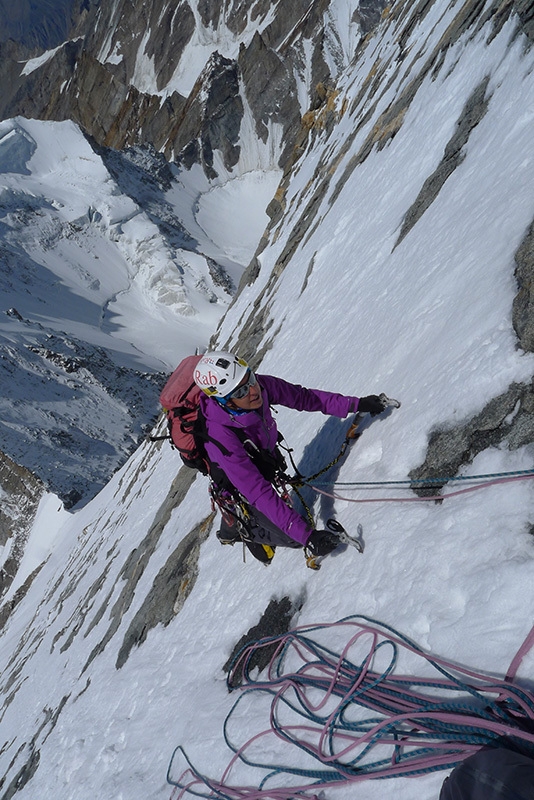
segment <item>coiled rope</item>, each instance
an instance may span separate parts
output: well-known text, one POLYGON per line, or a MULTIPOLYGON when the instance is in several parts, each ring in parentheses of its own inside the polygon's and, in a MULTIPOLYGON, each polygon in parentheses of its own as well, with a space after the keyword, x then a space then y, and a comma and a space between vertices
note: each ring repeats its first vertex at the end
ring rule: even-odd
MULTIPOLYGON (((442 769, 449 769, 484 746, 509 747, 534 757, 534 693, 513 683, 519 663, 534 643, 534 628, 514 658, 504 681, 476 672, 431 655, 391 627, 365 616, 353 615, 332 624, 299 627, 282 636, 262 639, 244 648, 236 658, 227 679, 230 689, 241 681, 240 694, 224 723, 224 740, 234 754, 220 780, 210 779, 195 769, 182 746, 174 750, 166 780, 176 787, 171 798, 179 800, 186 792, 201 797, 228 800, 287 800, 294 797, 315 798, 323 786, 340 786, 364 780, 420 775, 442 769), (253 693, 270 698, 269 726, 241 745, 234 744, 228 732, 239 705, 253 693), (416 655, 433 668, 433 678, 393 674, 402 649, 416 655), (264 771, 257 786, 229 784, 230 771, 238 761, 264 771), (287 744, 295 746, 295 765, 272 764, 256 755, 273 753, 271 736, 284 741, 284 758, 287 762, 287 744), (255 651, 265 647, 274 651, 265 679, 254 679, 249 668, 255 651), (316 637, 339 639, 339 632, 344 632, 347 642, 339 653, 316 637)), ((245 708, 254 707, 249 698, 245 708)))

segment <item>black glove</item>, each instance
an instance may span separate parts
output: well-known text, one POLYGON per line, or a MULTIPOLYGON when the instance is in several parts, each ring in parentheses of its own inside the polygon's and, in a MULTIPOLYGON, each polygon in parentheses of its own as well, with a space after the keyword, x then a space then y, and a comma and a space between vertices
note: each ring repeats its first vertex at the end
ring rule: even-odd
POLYGON ((357 409, 358 412, 369 412, 373 416, 380 414, 384 409, 384 404, 378 395, 370 395, 365 397, 360 398, 357 409))
POLYGON ((306 546, 314 556, 325 556, 331 552, 340 544, 340 540, 337 535, 326 530, 314 530, 307 542, 306 546))

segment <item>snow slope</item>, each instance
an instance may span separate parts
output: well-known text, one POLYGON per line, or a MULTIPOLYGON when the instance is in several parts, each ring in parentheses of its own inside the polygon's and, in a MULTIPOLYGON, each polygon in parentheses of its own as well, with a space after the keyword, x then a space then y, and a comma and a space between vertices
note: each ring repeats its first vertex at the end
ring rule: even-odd
MULTIPOLYGON (((350 549, 324 561, 319 573, 306 570, 300 551, 278 551, 270 568, 242 557, 239 548, 221 548, 210 529, 209 508, 205 478, 197 478, 190 489, 173 482, 178 460, 170 448, 144 444, 89 505, 69 516, 47 501, 31 535, 27 571, 43 556, 37 550, 54 535, 50 556, 3 629, 1 672, 4 677, 0 764, 8 788, 18 785, 17 797, 53 796, 60 800, 100 798, 161 800, 172 794, 164 775, 175 747, 181 743, 199 771, 219 779, 230 757, 221 729, 235 697, 227 693, 222 667, 240 636, 255 624, 271 599, 288 596, 302 605, 297 624, 332 622, 349 614, 365 614, 393 626, 435 654, 501 677, 532 625, 533 491, 531 479, 487 487, 434 504, 400 487, 336 487, 343 500, 307 493, 320 523, 333 513, 351 530, 363 524, 365 553, 350 549), (193 530, 200 549, 197 580, 180 608, 181 576, 164 571, 193 530), (180 613, 142 618, 143 608, 162 581, 180 613), (169 495, 187 498, 165 516, 169 495)), ((514 254, 534 216, 531 134, 534 103, 534 55, 511 20, 493 37, 491 22, 447 49, 438 67, 421 80, 394 133, 360 155, 369 135, 381 127, 380 115, 410 82, 463 4, 435 4, 404 44, 406 57, 397 61, 399 36, 394 19, 371 41, 341 85, 339 103, 348 102, 329 134, 317 132, 297 167, 286 196, 286 213, 262 254, 259 280, 245 287, 222 321, 218 343, 237 347, 243 327, 263 312, 265 356, 260 369, 306 385, 359 394, 384 391, 402 400, 401 409, 374 421, 330 480, 338 482, 401 480, 423 460, 430 431, 467 418, 514 381, 530 381, 534 356, 518 350, 512 324, 514 254), (486 112, 469 134, 462 159, 432 203, 396 247, 403 218, 440 162, 470 96, 488 75, 486 112), (376 63, 392 65, 374 101, 361 89, 376 63), (285 270, 279 261, 305 219, 315 192, 313 223, 297 241, 285 270)), ((277 420, 305 474, 336 453, 348 423, 280 409, 277 420)), ((422 800, 437 799, 445 773, 437 772, 412 779, 370 782, 326 791, 327 798, 422 800)), ((487 448, 463 472, 472 475, 531 469, 533 449, 487 448)), ((242 742, 269 725, 263 705, 251 697, 238 736, 242 742)), ((261 772, 236 765, 231 781, 258 784, 261 772)), ((268 754, 271 761, 300 758, 276 741, 268 754)), ((521 664, 519 679, 530 682, 534 661, 532 652, 521 664)), ((399 666, 408 673, 420 665, 408 657, 399 666)))

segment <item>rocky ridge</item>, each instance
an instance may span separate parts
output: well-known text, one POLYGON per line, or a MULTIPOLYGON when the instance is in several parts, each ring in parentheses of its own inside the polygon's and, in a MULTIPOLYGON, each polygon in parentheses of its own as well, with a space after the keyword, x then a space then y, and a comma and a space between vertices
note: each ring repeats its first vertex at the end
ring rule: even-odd
POLYGON ((208 175, 213 175, 213 150, 221 151, 226 169, 231 170, 240 158, 239 132, 245 115, 250 114, 257 135, 263 142, 272 137, 273 124, 282 130, 276 158, 283 165, 292 151, 303 113, 321 103, 316 86, 335 83, 337 74, 353 56, 359 41, 378 23, 386 0, 368 0, 354 4, 352 17, 345 21, 350 31, 337 31, 326 0, 300 0, 290 3, 229 3, 222 17, 219 3, 200 3, 196 6, 162 0, 129 4, 116 0, 107 4, 89 3, 80 7, 67 40, 43 57, 10 41, 1 46, 0 84, 6 87, 0 107, 0 117, 27 116, 42 119, 72 119, 100 144, 118 149, 148 142, 178 164, 202 163, 208 175), (203 66, 197 73, 185 63, 189 57, 203 66))
POLYGON ((2 547, 2 555, 0 569, 0 598, 4 595, 15 577, 21 559, 23 555, 29 528, 34 517, 40 500, 45 490, 43 483, 29 470, 19 466, 3 453, 0 452, 0 496, 2 500, 2 505, 0 509, 0 547, 2 547))

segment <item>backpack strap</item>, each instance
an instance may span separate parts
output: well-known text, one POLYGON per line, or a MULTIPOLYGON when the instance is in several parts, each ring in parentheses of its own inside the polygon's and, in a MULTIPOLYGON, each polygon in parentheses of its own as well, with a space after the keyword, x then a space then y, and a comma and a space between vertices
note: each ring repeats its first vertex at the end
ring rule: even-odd
POLYGON ((260 448, 248 437, 244 431, 240 431, 238 435, 245 449, 251 460, 266 480, 272 483, 278 475, 286 470, 287 464, 277 445, 273 454, 267 448, 260 448))
POLYGON ((146 441, 156 442, 157 441, 170 440, 171 438, 170 434, 168 431, 166 434, 162 435, 149 435, 146 437, 146 441))
POLYGON ((232 452, 225 446, 217 440, 209 435, 207 428, 206 421, 201 409, 199 408, 196 420, 191 425, 190 429, 193 434, 196 441, 205 444, 206 442, 210 442, 216 446, 224 456, 229 456, 232 452))
POLYGON ((186 398, 192 391, 196 387, 196 383, 197 382, 193 381, 190 386, 186 389, 180 398, 179 403, 182 404, 185 400, 186 398))

